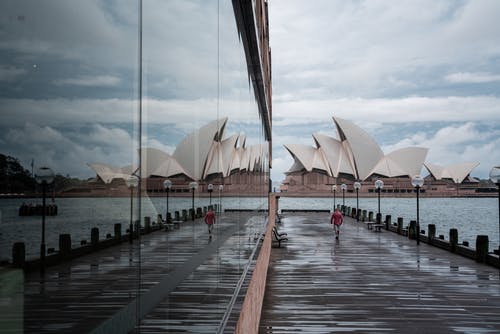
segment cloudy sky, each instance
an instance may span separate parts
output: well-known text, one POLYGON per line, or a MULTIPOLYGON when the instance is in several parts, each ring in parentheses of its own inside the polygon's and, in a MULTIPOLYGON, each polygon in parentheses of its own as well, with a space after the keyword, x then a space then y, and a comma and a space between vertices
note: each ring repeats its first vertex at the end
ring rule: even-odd
MULTIPOLYGON (((139 102, 139 38, 138 1, 96 0, 69 2, 65 0, 20 0, 0 2, 0 153, 14 156, 28 169, 33 158, 36 167, 48 165, 58 173, 84 178, 96 176, 87 163, 103 163, 119 166, 137 163, 139 102)), ((258 144, 262 137, 258 112, 250 87, 244 53, 236 25, 231 1, 179 0, 149 0, 143 2, 142 31, 142 144, 172 153, 183 137, 214 119, 228 117, 226 136, 242 132, 247 133, 247 145, 258 144)))
POLYGON ((282 145, 286 143, 301 143, 313 146, 312 133, 320 132, 337 137, 331 116, 336 116, 353 121, 371 134, 386 153, 398 148, 410 146, 430 147, 427 162, 443 165, 471 161, 481 162, 471 175, 486 179, 492 166, 500 164, 500 38, 498 27, 499 1, 333 1, 269 0, 270 29, 273 69, 273 181, 283 180, 283 174, 294 162, 282 145))
MULTIPOLYGON (((269 0, 273 79, 273 182, 280 182, 293 161, 282 145, 286 143, 313 144, 311 134, 315 132, 336 136, 331 116, 336 116, 353 121, 369 132, 386 153, 405 146, 422 146, 430 148, 427 161, 438 165, 470 161, 481 162, 472 175, 485 178, 493 165, 500 163, 500 38, 497 21, 500 1, 319 1, 269 0)), ((131 164, 136 151, 138 103, 138 1, 97 0, 70 2, 63 0, 20 0, 0 2, 0 152, 18 158, 27 169, 33 158, 36 165, 49 164, 58 172, 83 178, 95 175, 86 163, 131 164)), ((179 0, 147 0, 143 8, 143 144, 171 153, 185 135, 216 118, 229 117, 225 136, 246 131, 248 145, 260 143, 262 135, 253 95, 249 88, 245 58, 234 20, 231 1, 179 0)))

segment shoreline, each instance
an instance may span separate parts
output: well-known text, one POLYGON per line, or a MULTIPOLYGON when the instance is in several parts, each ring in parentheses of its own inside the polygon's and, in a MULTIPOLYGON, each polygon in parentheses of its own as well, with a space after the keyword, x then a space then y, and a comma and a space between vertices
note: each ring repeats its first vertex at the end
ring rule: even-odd
MULTIPOLYGON (((420 198, 498 198, 497 193, 471 194, 461 194, 457 195, 420 193, 420 198)), ((116 193, 110 194, 94 194, 90 195, 87 193, 74 194, 76 193, 68 194, 61 193, 55 195, 54 198, 130 198, 129 194, 116 193)), ((282 197, 305 198, 333 198, 333 193, 313 192, 297 192, 293 193, 289 192, 275 192, 276 196, 282 197)), ((0 199, 25 199, 40 198, 41 194, 32 193, 34 194, 0 194, 0 199)), ((417 195, 413 193, 397 194, 391 193, 381 193, 380 198, 413 198, 417 195)), ((226 193, 225 195, 221 194, 221 198, 235 197, 256 198, 267 197, 267 194, 264 196, 257 194, 245 194, 245 196, 241 196, 241 193, 226 193)), ((189 193, 175 193, 175 195, 171 193, 169 197, 189 198, 193 195, 189 193)), ((143 197, 166 197, 166 193, 148 193, 143 195, 143 197)), ((360 193, 358 197, 361 198, 372 198, 377 197, 376 193, 360 193)), ((194 197, 201 198, 208 198, 210 197, 208 193, 197 193, 194 197)), ((356 198, 355 194, 349 193, 345 194, 345 198, 356 198)), ((342 198, 342 194, 337 194, 335 198, 342 198)), ((213 199, 219 196, 218 195, 212 195, 213 199)))

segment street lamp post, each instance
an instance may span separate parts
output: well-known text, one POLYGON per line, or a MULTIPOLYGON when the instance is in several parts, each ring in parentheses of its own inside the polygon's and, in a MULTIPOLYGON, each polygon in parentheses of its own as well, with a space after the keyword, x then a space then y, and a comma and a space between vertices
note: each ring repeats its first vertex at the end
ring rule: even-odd
POLYGON ((51 168, 45 167, 39 167, 35 175, 35 179, 38 184, 42 185, 42 232, 40 250, 40 271, 43 275, 45 271, 45 256, 46 252, 45 235, 45 227, 46 205, 46 189, 47 185, 52 183, 54 180, 54 174, 51 168))
POLYGON ((378 179, 375 182, 375 188, 377 189, 378 197, 378 214, 380 214, 380 194, 382 187, 383 189, 384 184, 382 180, 378 179))
POLYGON ((342 195, 343 205, 345 208, 345 190, 347 189, 347 185, 343 183, 341 185, 342 195))
POLYGON ((189 187, 192 191, 192 218, 193 222, 195 218, 194 198, 194 193, 195 191, 198 187, 198 183, 193 181, 189 183, 189 187))
POLYGON ((133 237, 134 233, 132 232, 134 231, 133 224, 133 189, 138 186, 139 181, 137 177, 134 175, 129 175, 128 179, 126 180, 126 184, 127 186, 130 190, 130 214, 129 235, 130 233, 129 241, 132 245, 133 241, 133 237))
POLYGON ((219 207, 218 211, 221 212, 222 212, 221 201, 221 193, 223 189, 224 186, 221 184, 218 189, 219 189, 219 207))
POLYGON ((420 241, 419 235, 420 235, 419 214, 419 197, 420 189, 424 183, 424 179, 419 175, 414 175, 411 180, 411 184, 416 188, 417 210, 416 231, 416 235, 417 245, 419 245, 420 241))
POLYGON ((332 185, 333 199, 333 211, 335 211, 336 205, 336 193, 337 185, 332 185))
POLYGON ((172 185, 172 182, 168 179, 164 181, 163 185, 166 192, 167 193, 166 198, 166 212, 165 221, 168 225, 169 221, 168 222, 169 214, 169 193, 171 189, 172 185))
POLYGON ((498 196, 499 214, 499 249, 498 247, 499 257, 500 255, 500 166, 496 166, 491 169, 489 176, 490 180, 497 185, 498 189, 498 196))
POLYGON ((356 216, 358 222, 359 220, 359 190, 361 187, 361 183, 359 182, 354 182, 353 186, 356 191, 356 216))
POLYGON ((212 204, 212 194, 214 186, 213 184, 208 184, 207 191, 208 189, 209 195, 209 206, 213 205, 212 204))

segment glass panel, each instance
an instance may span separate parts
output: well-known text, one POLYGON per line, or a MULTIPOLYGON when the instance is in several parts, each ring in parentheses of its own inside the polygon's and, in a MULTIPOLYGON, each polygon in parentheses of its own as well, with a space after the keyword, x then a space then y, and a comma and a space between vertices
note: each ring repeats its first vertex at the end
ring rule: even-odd
MULTIPOLYGON (((103 246, 115 237, 115 224, 121 224, 121 235, 125 238, 130 217, 130 193, 123 178, 132 172, 132 165, 137 166, 138 131, 138 1, 120 1, 119 7, 111 1, 3 1, 0 5, 0 205, 0 258, 4 263, 13 261, 13 243, 23 241, 27 268, 36 268, 43 259, 41 268, 47 267, 43 276, 38 269, 28 270, 20 284, 24 289, 24 305, 16 311, 21 329, 37 332, 41 331, 39 317, 56 311, 65 322, 73 321, 74 331, 81 331, 101 322, 95 311, 86 307, 86 303, 99 302, 100 307, 115 310, 134 298, 138 291, 139 263, 136 250, 132 249, 122 260, 107 264, 108 259, 98 252, 66 264, 52 265, 63 257, 69 258, 103 246), (49 167, 55 175, 54 181, 44 186, 36 183, 34 177, 41 166, 49 167), (43 225, 43 190, 46 194, 46 217, 43 225), (127 277, 113 276, 114 272, 127 271, 127 277), (118 293, 124 296, 118 300, 108 296, 118 293), (72 319, 74 312, 79 314, 79 319, 72 319), (119 277, 122 286, 114 284, 119 277), (88 283, 88 290, 81 288, 88 283)), ((137 219, 138 206, 134 198, 133 217, 137 219)))
POLYGON ((154 323, 161 331, 177 331, 181 326, 197 333, 201 328, 213 333, 223 322, 223 315, 230 312, 231 297, 265 225, 265 214, 269 177, 266 141, 253 86, 249 77, 244 46, 238 31, 232 1, 146 1, 98 1, 68 2, 63 0, 31 1, 2 1, 0 10, 0 261, 26 267, 26 272, 0 267, 0 282, 14 282, 9 288, 0 291, 0 298, 6 297, 13 302, 0 311, 14 330, 49 332, 61 328, 76 332, 139 329, 154 323), (54 173, 54 182, 36 184, 35 175, 39 167, 49 167, 54 173), (211 228, 204 218, 211 206, 215 214, 215 225, 211 228), (40 330, 39 317, 49 319, 40 330), (41 262, 42 243, 46 249, 41 262), (47 210, 41 210, 45 197, 47 210), (24 242, 25 257, 21 245, 15 242, 24 242), (140 305, 137 298, 139 291, 142 295, 140 305))

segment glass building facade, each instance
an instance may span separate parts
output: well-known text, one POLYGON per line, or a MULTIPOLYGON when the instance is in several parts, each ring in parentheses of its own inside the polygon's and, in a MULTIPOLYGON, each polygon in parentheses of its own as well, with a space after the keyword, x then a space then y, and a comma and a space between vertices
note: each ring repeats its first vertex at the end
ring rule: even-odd
POLYGON ((266 4, 262 1, 137 1, 75 1, 53 0, 35 1, 2 1, 0 5, 0 234, 0 326, 11 332, 139 332, 157 319, 163 331, 176 331, 174 324, 184 323, 186 331, 204 330, 210 332, 219 327, 219 320, 203 321, 203 309, 180 315, 172 311, 200 299, 174 299, 182 281, 206 275, 215 286, 199 293, 214 292, 218 301, 210 307, 226 312, 229 300, 215 292, 224 283, 235 286, 255 246, 253 236, 264 228, 269 187, 271 96, 266 4), (211 205, 218 219, 212 240, 203 222, 203 216, 211 205), (54 172, 54 182, 36 183, 42 166, 54 172), (212 265, 215 271, 208 274, 198 268, 212 265), (127 182, 131 175, 138 180, 137 188, 127 182), (182 277, 180 269, 191 267, 192 271, 182 277), (197 189, 190 188, 190 182, 197 182, 197 189), (45 192, 45 211, 41 207, 45 192), (167 190, 165 180, 173 183, 167 190), (205 255, 208 246, 213 253, 205 255))

